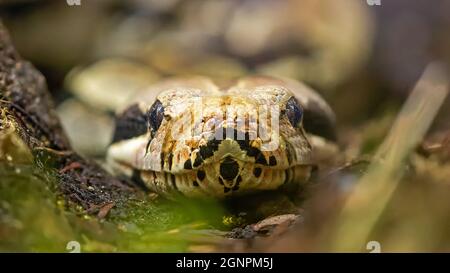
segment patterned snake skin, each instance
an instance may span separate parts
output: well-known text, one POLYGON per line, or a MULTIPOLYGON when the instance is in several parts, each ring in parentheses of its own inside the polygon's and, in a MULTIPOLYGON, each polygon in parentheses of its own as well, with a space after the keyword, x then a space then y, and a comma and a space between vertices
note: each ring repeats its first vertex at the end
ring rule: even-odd
POLYGON ((116 127, 113 142, 108 150, 107 161, 116 171, 127 175, 148 188, 167 197, 172 197, 178 194, 190 197, 207 196, 217 198, 222 198, 238 194, 296 186, 308 181, 313 164, 312 159, 313 148, 309 138, 316 136, 330 140, 334 140, 334 114, 322 98, 309 88, 297 81, 260 76, 253 76, 225 84, 216 84, 211 79, 202 77, 170 79, 150 87, 130 102, 128 107, 117 116, 116 127))

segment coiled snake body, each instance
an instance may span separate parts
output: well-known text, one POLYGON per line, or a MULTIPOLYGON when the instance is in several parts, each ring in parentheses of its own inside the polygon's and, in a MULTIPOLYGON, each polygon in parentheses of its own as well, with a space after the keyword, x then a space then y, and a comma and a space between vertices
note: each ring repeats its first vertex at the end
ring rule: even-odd
POLYGON ((131 177, 152 190, 169 197, 179 194, 191 197, 200 196, 210 196, 219 198, 263 190, 271 190, 290 185, 298 185, 308 180, 313 165, 312 156, 315 151, 310 138, 317 137, 326 140, 334 140, 334 115, 331 109, 319 95, 301 83, 291 80, 260 76, 253 76, 238 80, 232 83, 218 85, 208 78, 200 77, 167 80, 149 88, 131 101, 128 107, 117 116, 116 127, 113 142, 108 150, 107 159, 114 169, 131 177))

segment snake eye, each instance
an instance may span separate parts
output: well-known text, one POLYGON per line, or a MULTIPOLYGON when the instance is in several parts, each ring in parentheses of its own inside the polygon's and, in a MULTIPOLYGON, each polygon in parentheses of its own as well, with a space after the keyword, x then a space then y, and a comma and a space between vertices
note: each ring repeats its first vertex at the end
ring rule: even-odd
POLYGON ((303 114, 303 110, 294 97, 291 97, 288 101, 286 105, 286 114, 292 126, 296 127, 302 119, 303 114))
POLYGON ((148 121, 152 136, 152 138, 160 126, 164 117, 164 108, 162 104, 159 100, 156 100, 149 110, 148 113, 148 121))

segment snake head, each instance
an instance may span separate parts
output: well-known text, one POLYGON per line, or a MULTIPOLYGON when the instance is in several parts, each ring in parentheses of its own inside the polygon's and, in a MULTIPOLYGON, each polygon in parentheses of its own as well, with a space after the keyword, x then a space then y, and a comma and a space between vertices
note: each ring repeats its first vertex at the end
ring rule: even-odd
POLYGON ((309 109, 304 107, 310 104, 313 96, 315 106, 324 102, 312 92, 305 101, 305 93, 299 93, 299 87, 287 84, 285 80, 263 77, 252 77, 238 81, 230 86, 220 88, 207 78, 199 78, 170 80, 149 88, 145 96, 140 96, 118 117, 114 140, 108 151, 108 161, 117 169, 140 181, 150 189, 168 196, 178 193, 189 196, 210 196, 222 198, 228 196, 263 190, 274 190, 286 185, 298 185, 308 180, 313 163, 311 160, 312 148, 303 124, 309 109))

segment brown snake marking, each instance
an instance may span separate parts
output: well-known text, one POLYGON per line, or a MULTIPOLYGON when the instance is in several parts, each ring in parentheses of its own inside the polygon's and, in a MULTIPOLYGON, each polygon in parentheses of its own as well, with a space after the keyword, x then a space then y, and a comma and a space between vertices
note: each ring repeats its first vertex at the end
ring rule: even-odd
POLYGON ((307 181, 314 163, 311 159, 313 148, 309 139, 313 136, 333 140, 334 134, 334 115, 330 108, 315 92, 298 82, 291 80, 257 76, 240 79, 227 87, 220 87, 208 78, 171 79, 150 87, 147 91, 130 101, 130 106, 118 115, 114 140, 108 151, 108 162, 118 171, 141 181, 150 189, 169 197, 179 194, 192 197, 201 196, 209 196, 220 198, 262 190, 274 190, 287 184, 298 185, 307 181), (311 126, 310 118, 317 127, 311 126))

